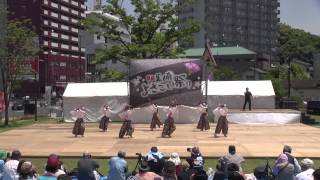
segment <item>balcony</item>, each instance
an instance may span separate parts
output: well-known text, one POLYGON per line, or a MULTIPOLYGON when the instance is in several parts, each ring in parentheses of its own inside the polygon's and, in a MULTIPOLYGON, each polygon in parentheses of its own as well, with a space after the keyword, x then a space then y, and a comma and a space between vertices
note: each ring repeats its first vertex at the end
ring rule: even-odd
POLYGON ((52 32, 51 31, 51 36, 54 37, 58 38, 59 37, 58 33, 52 32))
POLYGON ((77 42, 78 42, 78 38, 76 37, 72 37, 71 40, 77 42))
POLYGON ((65 49, 69 49, 69 45, 63 44, 61 44, 61 48, 65 49))
POLYGON ((71 0, 71 4, 75 6, 79 6, 78 2, 71 0))
POLYGON ((69 36, 67 35, 61 34, 61 38, 65 40, 69 40, 69 36))
POLYGON ((51 26, 57 28, 59 27, 58 23, 51 22, 51 26))
POLYGON ((77 33, 78 33, 78 29, 76 28, 71 28, 71 31, 77 33))
POLYGON ((50 14, 52 17, 59 18, 59 15, 57 13, 53 12, 50 13, 50 14))
POLYGON ((57 4, 53 2, 50 3, 51 7, 56 8, 60 7, 57 5, 59 4, 57 4))
POLYGON ((79 47, 73 46, 71 46, 71 50, 78 51, 79 51, 79 47))
POLYGON ((54 42, 51 42, 51 46, 54 47, 59 47, 59 44, 54 42))

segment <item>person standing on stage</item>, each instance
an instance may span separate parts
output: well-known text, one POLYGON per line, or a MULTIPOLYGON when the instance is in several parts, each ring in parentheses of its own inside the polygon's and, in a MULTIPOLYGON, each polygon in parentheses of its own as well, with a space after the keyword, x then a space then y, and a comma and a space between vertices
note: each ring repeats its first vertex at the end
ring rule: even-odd
POLYGON ((197 127, 197 129, 200 129, 201 131, 210 129, 209 122, 207 118, 208 117, 207 108, 207 104, 205 103, 203 103, 199 105, 199 110, 201 113, 199 121, 197 127))
POLYGON ((162 133, 162 137, 167 137, 165 136, 171 137, 172 133, 176 130, 176 126, 175 125, 173 116, 177 109, 176 104, 174 103, 172 103, 169 107, 167 115, 167 119, 165 121, 162 133))
POLYGON ((76 108, 76 109, 70 112, 71 115, 76 118, 76 120, 74 124, 73 130, 72 132, 75 136, 76 138, 78 135, 82 135, 80 136, 84 137, 85 128, 84 121, 85 112, 80 108, 76 108))
POLYGON ((134 130, 134 128, 132 124, 132 118, 131 118, 133 111, 133 107, 129 105, 127 105, 124 110, 124 112, 120 115, 121 117, 124 121, 121 127, 119 134, 119 138, 123 138, 125 135, 131 137, 132 139, 133 135, 132 137, 134 130))
POLYGON ((162 126, 163 124, 160 120, 160 118, 158 112, 159 111, 158 107, 156 103, 155 103, 151 105, 151 109, 153 114, 152 119, 150 126, 151 131, 153 131, 154 127, 155 129, 157 125, 160 129, 161 124, 162 126))
POLYGON ((110 111, 110 107, 106 105, 104 105, 102 110, 102 114, 103 114, 101 119, 100 121, 99 128, 102 129, 103 132, 107 131, 108 126, 109 122, 111 122, 110 118, 109 117, 111 112, 110 111))
POLYGON ((244 105, 243 106, 243 110, 245 110, 246 106, 247 102, 248 103, 250 112, 251 110, 251 102, 253 97, 251 91, 250 93, 249 88, 246 88, 246 92, 244 93, 245 99, 244 105))
POLYGON ((215 131, 214 137, 217 137, 217 134, 220 134, 221 130, 225 137, 227 137, 228 129, 228 121, 226 117, 228 112, 228 108, 227 108, 226 104, 225 104, 217 107, 213 112, 215 116, 215 117, 219 117, 218 120, 215 131))

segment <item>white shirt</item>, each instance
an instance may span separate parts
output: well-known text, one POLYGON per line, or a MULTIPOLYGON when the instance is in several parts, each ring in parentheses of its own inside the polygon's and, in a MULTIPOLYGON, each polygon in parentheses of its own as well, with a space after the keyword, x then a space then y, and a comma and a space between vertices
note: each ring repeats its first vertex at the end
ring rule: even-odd
POLYGON ((17 172, 17 169, 19 162, 18 160, 10 160, 6 162, 4 166, 3 175, 3 180, 18 180, 19 178, 19 176, 17 172))
POLYGON ((312 174, 314 171, 315 170, 311 168, 307 170, 300 173, 296 175, 296 180, 313 180, 313 178, 312 174))

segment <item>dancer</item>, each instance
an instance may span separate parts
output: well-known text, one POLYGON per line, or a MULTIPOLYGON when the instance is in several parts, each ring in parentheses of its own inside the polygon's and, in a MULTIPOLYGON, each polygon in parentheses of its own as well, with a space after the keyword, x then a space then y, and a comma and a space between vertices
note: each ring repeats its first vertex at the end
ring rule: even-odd
POLYGON ((85 128, 84 121, 85 112, 81 109, 83 108, 77 108, 70 112, 71 115, 76 118, 72 132, 75 136, 76 138, 78 135, 82 135, 80 136, 84 137, 85 128))
POLYGON ((176 130, 176 126, 175 125, 173 116, 177 109, 176 104, 172 103, 169 107, 168 111, 167 118, 165 121, 162 133, 162 137, 167 137, 165 136, 171 137, 172 133, 176 130))
POLYGON ((216 138, 218 133, 219 134, 220 134, 221 130, 225 137, 227 137, 228 129, 228 121, 226 117, 228 112, 228 108, 227 108, 226 104, 222 105, 219 105, 213 112, 215 116, 215 117, 219 117, 218 120, 215 131, 214 137, 216 138))
POLYGON ((107 131, 108 125, 110 121, 111 123, 111 119, 109 117, 111 112, 109 111, 111 110, 109 106, 105 105, 104 105, 102 110, 102 114, 103 114, 100 121, 99 128, 102 129, 103 132, 107 131))
POLYGON ((200 118, 198 122, 197 129, 200 129, 201 131, 210 129, 209 122, 207 118, 208 117, 207 108, 207 104, 205 103, 203 103, 199 105, 199 108, 198 108, 201 113, 200 118))
POLYGON ((123 138, 125 135, 131 137, 132 139, 133 135, 132 137, 134 130, 134 128, 132 124, 131 116, 133 111, 133 107, 129 105, 127 105, 124 110, 124 112, 120 114, 121 117, 124 121, 119 132, 119 138, 123 138))
POLYGON ((152 107, 150 107, 153 113, 152 120, 150 126, 151 131, 153 131, 154 128, 156 128, 156 124, 160 129, 161 124, 162 126, 163 124, 160 120, 160 118, 158 112, 159 111, 158 107, 156 103, 155 103, 150 106, 152 107))

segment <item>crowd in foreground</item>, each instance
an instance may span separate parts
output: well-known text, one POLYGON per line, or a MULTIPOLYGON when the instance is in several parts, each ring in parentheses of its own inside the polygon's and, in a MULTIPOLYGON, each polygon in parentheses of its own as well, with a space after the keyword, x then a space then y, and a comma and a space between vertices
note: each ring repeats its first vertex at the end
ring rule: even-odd
POLYGON ((159 151, 157 147, 152 147, 148 153, 144 156, 140 154, 138 159, 136 169, 129 171, 126 159, 126 153, 123 151, 119 151, 117 156, 113 157, 108 160, 109 166, 108 174, 105 176, 98 172, 99 164, 91 157, 90 153, 85 152, 78 162, 77 167, 70 171, 66 170, 59 156, 54 154, 49 155, 45 167, 45 172, 41 173, 37 172, 32 162, 21 160, 21 151, 15 150, 11 153, 0 153, 0 180, 84 180, 124 180, 128 179, 133 180, 267 180, 271 179, 280 180, 320 180, 320 169, 315 169, 313 160, 306 158, 299 163, 297 159, 291 154, 292 150, 290 146, 284 146, 283 151, 271 167, 268 165, 256 167, 251 175, 242 173, 242 166, 245 162, 244 158, 236 152, 236 146, 230 145, 228 149, 228 153, 220 158, 214 170, 210 167, 206 172, 204 168, 205 160, 198 147, 188 148, 190 155, 185 161, 181 161, 178 153, 172 153, 169 159, 165 159, 164 155, 159 151))

